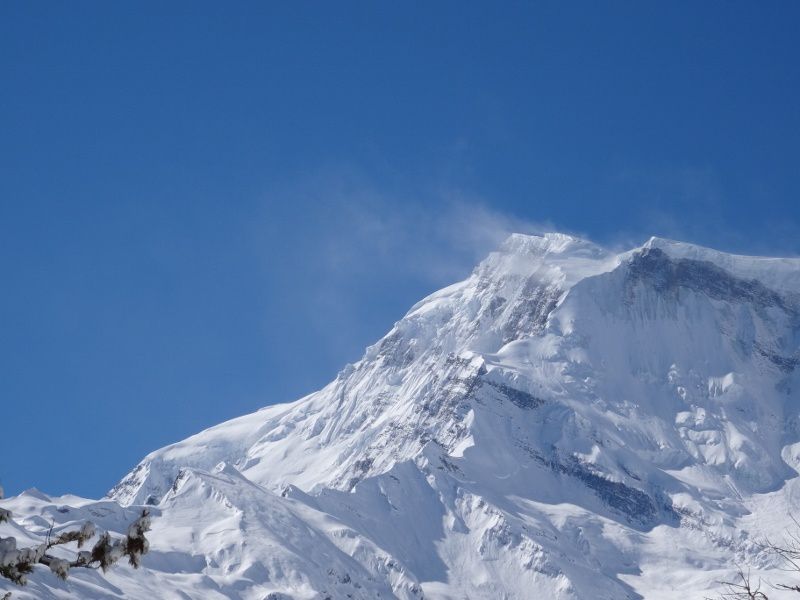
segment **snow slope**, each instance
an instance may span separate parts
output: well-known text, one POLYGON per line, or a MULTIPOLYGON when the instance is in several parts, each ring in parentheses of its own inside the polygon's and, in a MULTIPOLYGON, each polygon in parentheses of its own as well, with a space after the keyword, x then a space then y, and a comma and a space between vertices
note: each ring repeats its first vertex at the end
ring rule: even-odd
POLYGON ((215 427, 150 454, 100 502, 30 493, 1 502, 35 532, 55 521, 60 528, 89 516, 119 530, 139 505, 150 505, 156 514, 150 552, 140 572, 121 566, 106 574, 76 573, 66 584, 38 572, 20 598, 224 598, 270 600, 325 598, 554 599, 703 598, 740 563, 776 582, 787 578, 757 544, 762 534, 779 537, 798 510, 800 385, 800 260, 735 256, 688 244, 653 238, 641 247, 618 254, 568 235, 513 236, 477 266, 469 278, 423 299, 356 363, 345 367, 327 387, 293 403, 272 406, 215 427))

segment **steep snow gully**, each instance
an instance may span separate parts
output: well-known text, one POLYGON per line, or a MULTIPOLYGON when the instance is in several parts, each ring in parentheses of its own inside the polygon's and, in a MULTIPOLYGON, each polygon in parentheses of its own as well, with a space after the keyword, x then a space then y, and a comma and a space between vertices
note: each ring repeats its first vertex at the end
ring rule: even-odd
POLYGON ((275 404, 151 453, 99 502, 70 496, 51 498, 33 490, 2 502, 35 539, 55 521, 57 529, 90 518, 105 528, 120 530, 144 504, 154 513, 151 549, 139 571, 122 566, 106 573, 77 571, 66 583, 36 571, 26 589, 0 582, 18 598, 185 598, 254 600, 357 599, 700 599, 742 564, 758 576, 780 580, 787 576, 757 542, 765 535, 780 537, 798 513, 800 453, 800 260, 738 256, 658 238, 620 254, 564 234, 514 235, 476 267, 471 276, 420 301, 354 364, 348 365, 324 388, 290 404, 275 404))

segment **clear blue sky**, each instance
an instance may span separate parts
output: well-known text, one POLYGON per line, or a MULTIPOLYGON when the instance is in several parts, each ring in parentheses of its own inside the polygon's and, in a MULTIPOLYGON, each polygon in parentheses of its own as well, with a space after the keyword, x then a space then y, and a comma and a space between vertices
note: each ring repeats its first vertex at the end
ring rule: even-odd
POLYGON ((11 494, 33 485, 49 492, 100 496, 146 453, 215 423, 317 389, 382 334, 421 296, 462 276, 506 229, 558 228, 613 244, 640 243, 652 234, 682 238, 739 252, 800 254, 800 67, 799 4, 795 2, 420 2, 152 2, 20 2, 0 2, 0 457, 0 481, 11 494))

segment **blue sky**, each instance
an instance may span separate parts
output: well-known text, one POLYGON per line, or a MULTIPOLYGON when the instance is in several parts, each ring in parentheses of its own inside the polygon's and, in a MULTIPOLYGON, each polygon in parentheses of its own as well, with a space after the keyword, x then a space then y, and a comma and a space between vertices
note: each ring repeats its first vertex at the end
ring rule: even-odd
POLYGON ((0 357, 1 455, 14 458, 0 466, 0 481, 11 494, 33 485, 49 492, 101 496, 148 451, 269 403, 292 400, 319 387, 381 335, 420 297, 461 277, 508 230, 560 229, 612 245, 638 244, 654 233, 746 253, 800 254, 800 82, 797 2, 634 2, 597 3, 345 2, 228 3, 8 2, 0 3, 0 357))

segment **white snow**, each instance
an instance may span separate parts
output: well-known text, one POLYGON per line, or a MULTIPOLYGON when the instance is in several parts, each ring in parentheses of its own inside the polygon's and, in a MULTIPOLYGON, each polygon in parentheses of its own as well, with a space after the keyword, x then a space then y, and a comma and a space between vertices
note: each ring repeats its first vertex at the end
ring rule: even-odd
POLYGON ((101 528, 122 532, 147 503, 153 510, 150 550, 138 572, 123 564, 103 574, 73 568, 66 583, 36 569, 27 587, 13 590, 18 598, 224 598, 268 600, 317 598, 544 599, 700 598, 714 594, 719 580, 732 577, 738 564, 775 583, 790 578, 758 543, 764 534, 777 538, 791 528, 798 508, 800 317, 800 260, 735 256, 692 245, 653 238, 641 247, 619 254, 564 234, 514 236, 477 266, 470 278, 424 298, 355 364, 347 366, 326 388, 290 404, 275 405, 217 426, 149 455, 101 501, 27 493, 0 502, 18 521, 0 525, 0 534, 39 543, 53 520, 59 529, 92 520, 101 528))

